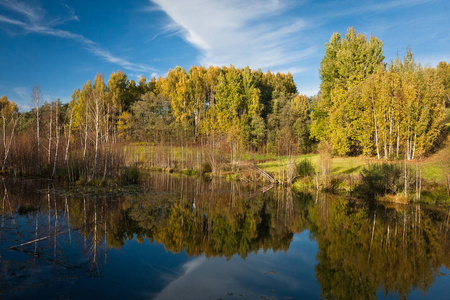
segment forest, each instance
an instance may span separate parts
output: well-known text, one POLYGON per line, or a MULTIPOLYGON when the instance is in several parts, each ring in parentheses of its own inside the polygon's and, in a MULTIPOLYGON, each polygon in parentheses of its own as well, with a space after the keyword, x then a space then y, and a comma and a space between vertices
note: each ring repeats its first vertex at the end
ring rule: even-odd
POLYGON ((309 139, 308 131, 309 99, 296 93, 296 87, 290 74, 283 74, 239 69, 232 67, 192 67, 188 72, 178 67, 168 72, 167 77, 154 78, 148 82, 142 77, 137 84, 120 71, 111 74, 106 84, 102 74, 96 75, 93 84, 89 81, 73 93, 71 103, 63 104, 58 100, 44 103, 38 87, 33 88, 32 96, 36 107, 29 112, 19 113, 16 105, 2 96, 4 172, 15 174, 39 174, 46 177, 64 176, 73 181, 83 177, 89 179, 113 177, 117 172, 117 166, 125 166, 124 146, 138 142, 153 146, 169 147, 202 147, 202 162, 210 158, 210 165, 216 169, 219 151, 227 151, 236 160, 241 150, 291 153, 310 150, 312 143, 309 139))
POLYGON ((427 157, 445 144, 447 137, 448 108, 450 104, 450 63, 440 62, 436 68, 423 66, 415 62, 411 49, 407 49, 404 57, 385 63, 382 41, 373 36, 368 39, 350 27, 344 37, 335 32, 326 46, 319 71, 321 82, 319 95, 308 97, 299 92, 291 74, 274 73, 246 68, 208 66, 193 66, 188 70, 176 66, 163 77, 147 79, 142 76, 137 83, 121 71, 113 72, 106 80, 101 73, 74 91, 70 103, 43 98, 38 86, 33 87, 31 94, 34 108, 26 112, 19 112, 17 105, 4 96, 0 99, 1 127, 1 173, 16 176, 34 176, 63 179, 69 182, 104 180, 133 177, 134 170, 142 165, 165 169, 189 169, 218 174, 227 168, 232 170, 247 152, 292 157, 299 154, 316 153, 325 149, 330 155, 371 157, 381 161, 415 160, 427 157))

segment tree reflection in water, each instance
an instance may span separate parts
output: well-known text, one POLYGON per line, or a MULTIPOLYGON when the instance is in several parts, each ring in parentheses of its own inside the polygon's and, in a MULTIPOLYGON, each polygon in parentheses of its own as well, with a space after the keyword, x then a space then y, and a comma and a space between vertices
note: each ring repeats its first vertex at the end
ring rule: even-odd
POLYGON ((323 197, 310 210, 311 223, 309 227, 313 237, 317 240, 319 249, 317 256, 316 276, 321 287, 322 292, 321 296, 325 298, 350 299, 367 299, 376 298, 377 291, 381 289, 385 296, 393 294, 401 298, 406 297, 414 289, 418 289, 424 294, 432 285, 436 277, 441 275, 439 269, 443 266, 450 268, 448 235, 450 211, 448 208, 426 207, 420 205, 402 206, 380 206, 370 209, 366 206, 353 205, 343 198, 327 198, 323 197))
POLYGON ((68 272, 57 275, 66 278, 92 276, 102 276, 103 265, 108 262, 108 250, 123 247, 128 240, 136 239, 140 244, 147 240, 153 243, 163 244, 166 250, 175 253, 185 253, 190 256, 223 257, 227 260, 236 255, 244 258, 260 250, 287 251, 295 235, 307 229, 318 245, 316 276, 321 288, 321 296, 327 298, 375 298, 378 290, 405 298, 415 287, 425 293, 439 274, 441 266, 450 267, 448 234, 450 213, 449 208, 416 206, 394 207, 361 205, 337 196, 321 195, 317 198, 307 194, 293 195, 290 190, 274 188, 270 189, 222 181, 204 182, 201 178, 156 174, 142 185, 149 192, 121 197, 89 196, 73 196, 46 184, 29 181, 3 182, 0 237, 2 290, 20 283, 19 277, 32 277, 33 270, 43 262, 60 266, 68 272))

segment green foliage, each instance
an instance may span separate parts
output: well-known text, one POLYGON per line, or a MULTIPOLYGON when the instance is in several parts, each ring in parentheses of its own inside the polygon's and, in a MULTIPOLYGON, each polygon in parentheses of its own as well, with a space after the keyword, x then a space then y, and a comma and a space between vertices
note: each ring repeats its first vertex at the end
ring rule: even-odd
POLYGON ((299 152, 306 152, 310 149, 309 130, 309 116, 310 108, 309 99, 303 95, 295 95, 286 96, 282 94, 272 101, 272 113, 268 115, 268 127, 269 131, 268 140, 268 150, 273 153, 284 154, 299 152))
POLYGON ((131 110, 132 114, 130 127, 133 138, 140 141, 150 141, 159 143, 168 141, 174 134, 171 130, 170 125, 174 122, 174 118, 170 112, 170 99, 161 94, 156 95, 151 92, 145 94, 131 106, 131 110))
POLYGON ((442 84, 444 92, 443 97, 443 102, 444 100, 446 107, 450 106, 450 63, 444 62, 440 62, 437 67, 437 70, 438 76, 442 84))
MULTIPOLYGON (((187 72, 182 68, 178 67, 169 71, 167 77, 158 79, 151 93, 145 95, 131 106, 133 117, 131 128, 132 133, 135 139, 159 142, 168 142, 160 138, 176 135, 178 140, 196 141, 218 136, 227 142, 226 146, 237 152, 237 148, 259 150, 264 149, 268 138, 267 117, 273 110, 273 98, 283 97, 294 103, 285 107, 285 114, 292 115, 284 124, 285 131, 289 131, 289 138, 293 138, 297 145, 296 150, 305 151, 309 145, 308 128, 309 100, 303 96, 296 96, 296 87, 290 74, 281 74, 263 73, 259 70, 252 70, 248 67, 241 69, 233 66, 220 68, 216 67, 203 68, 193 66, 187 72), (168 128, 178 126, 177 130, 168 130, 168 128)), ((288 138, 287 135, 279 138, 288 138)))
POLYGON ((403 61, 397 58, 386 67, 383 62, 382 42, 373 36, 368 40, 361 34, 357 34, 353 28, 349 28, 344 39, 337 33, 332 35, 330 42, 326 44, 325 55, 321 63, 320 73, 322 81, 320 100, 313 106, 311 136, 318 140, 327 140, 331 142, 335 153, 342 155, 375 155, 380 159, 400 159, 402 153, 409 160, 429 154, 441 132, 445 116, 444 109, 445 95, 444 91, 447 85, 448 70, 446 63, 441 63, 437 70, 432 68, 424 68, 415 63, 412 52, 408 49, 403 61))
POLYGON ((302 178, 314 175, 316 171, 314 166, 310 160, 308 159, 302 159, 300 162, 295 165, 296 171, 298 177, 302 178))
POLYGON ((375 195, 396 194, 401 188, 402 183, 400 179, 402 172, 401 168, 398 164, 386 163, 380 164, 371 164, 362 170, 361 173, 362 183, 359 189, 365 193, 375 195))
POLYGON ((259 149, 263 143, 266 136, 266 125, 264 120, 261 116, 257 115, 252 116, 251 127, 251 134, 250 141, 252 145, 255 149, 259 149))
POLYGON ((317 142, 324 141, 332 145, 328 154, 376 156, 380 159, 422 158, 433 151, 442 137, 449 78, 448 64, 442 63, 435 69, 422 67, 414 62, 413 55, 409 49, 402 62, 399 58, 385 67, 381 41, 373 37, 369 39, 349 28, 344 39, 336 32, 327 44, 320 71, 322 81, 320 95, 309 98, 299 94, 291 74, 270 73, 247 68, 194 66, 188 70, 178 67, 168 72, 167 76, 149 80, 143 77, 136 83, 121 71, 111 73, 106 85, 101 74, 74 91, 71 102, 63 107, 57 102, 46 103, 29 112, 19 113, 14 105, 6 107, 8 100, 3 96, 0 102, 3 147, 1 152, 6 173, 34 174, 38 172, 34 162, 41 160, 45 176, 58 170, 58 177, 75 181, 81 177, 106 180, 116 176, 122 166, 143 160, 146 154, 115 153, 121 149, 123 141, 132 142, 139 141, 163 147, 182 149, 176 153, 152 154, 151 163, 163 160, 162 168, 190 169, 201 170, 203 161, 210 161, 213 172, 222 172, 224 163, 242 160, 246 151, 290 156, 313 151, 317 142), (37 152, 37 130, 38 111, 40 111, 40 146, 37 152), (194 154, 185 149, 196 147, 198 152, 194 154), (10 137, 11 152, 7 152, 10 137))
POLYGON ((357 35, 355 30, 351 26, 347 31, 345 39, 342 39, 339 33, 334 33, 331 38, 329 43, 326 44, 325 56, 322 60, 319 72, 322 80, 321 85, 321 95, 320 102, 317 106, 317 112, 313 113, 312 136, 320 141, 326 139, 332 142, 335 150, 340 154, 348 154, 352 152, 355 145, 354 141, 363 129, 358 123, 361 116, 361 111, 365 108, 359 106, 359 102, 357 98, 353 97, 348 97, 347 93, 349 93, 370 75, 376 72, 378 68, 382 67, 384 58, 382 48, 382 42, 373 36, 367 41, 365 36, 361 34, 357 35))
POLYGON ((210 173, 212 172, 212 168, 210 163, 209 162, 205 162, 202 164, 201 173, 203 174, 210 173))
MULTIPOLYGON (((361 172, 361 183, 357 188, 358 191, 364 195, 383 196, 387 194, 394 195, 404 192, 405 186, 405 166, 401 164, 389 163, 384 163, 380 164, 371 164, 365 167, 361 172)), ((415 186, 415 173, 410 166, 406 166, 407 180, 407 189, 409 190, 415 186)))
POLYGON ((184 169, 183 172, 184 175, 192 176, 193 175, 197 175, 197 170, 188 169, 184 169))
POLYGON ((123 167, 120 172, 120 184, 124 185, 131 184, 137 184, 139 181, 140 175, 140 171, 138 165, 132 165, 134 166, 127 167, 123 167))

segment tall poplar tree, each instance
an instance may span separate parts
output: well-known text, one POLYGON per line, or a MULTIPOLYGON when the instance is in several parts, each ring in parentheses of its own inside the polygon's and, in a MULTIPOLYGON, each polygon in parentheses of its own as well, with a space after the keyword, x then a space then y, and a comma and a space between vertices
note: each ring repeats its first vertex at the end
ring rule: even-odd
POLYGON ((357 33, 351 26, 343 40, 339 33, 334 33, 326 45, 325 55, 321 63, 320 73, 321 81, 320 100, 313 115, 313 122, 311 132, 313 137, 319 140, 330 140, 336 152, 340 154, 356 154, 361 152, 361 145, 356 142, 363 129, 360 122, 364 109, 361 105, 358 97, 352 96, 353 89, 357 87, 370 75, 383 66, 383 59, 382 42, 374 37, 370 37, 369 42, 364 35, 357 33))

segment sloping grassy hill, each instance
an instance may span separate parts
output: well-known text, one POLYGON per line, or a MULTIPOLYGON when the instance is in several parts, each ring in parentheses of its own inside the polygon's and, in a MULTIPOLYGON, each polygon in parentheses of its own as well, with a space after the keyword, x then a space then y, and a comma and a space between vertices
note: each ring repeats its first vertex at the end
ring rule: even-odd
MULTIPOLYGON (((444 149, 429 157, 420 161, 418 160, 408 161, 407 164, 414 167, 418 164, 422 170, 422 177, 427 180, 441 182, 445 180, 445 175, 443 169, 444 162, 449 159, 449 158, 444 149)), ((333 157, 332 162, 332 174, 358 174, 367 165, 373 163, 381 163, 385 160, 378 160, 375 158, 361 157, 333 157)), ((256 164, 262 169, 275 177, 278 177, 278 173, 285 169, 288 162, 288 156, 280 156, 263 155, 254 160, 257 161, 266 160, 256 164)), ((319 160, 319 154, 308 154, 306 155, 300 155, 295 157, 295 162, 298 162, 304 159, 310 160, 312 164, 318 168, 319 160)), ((404 163, 404 161, 397 161, 397 163, 404 163)))

